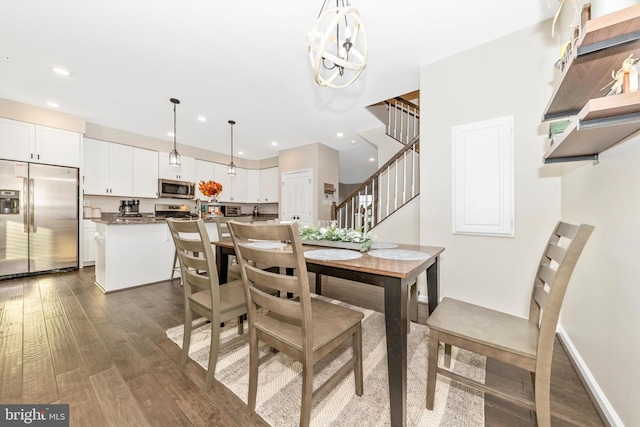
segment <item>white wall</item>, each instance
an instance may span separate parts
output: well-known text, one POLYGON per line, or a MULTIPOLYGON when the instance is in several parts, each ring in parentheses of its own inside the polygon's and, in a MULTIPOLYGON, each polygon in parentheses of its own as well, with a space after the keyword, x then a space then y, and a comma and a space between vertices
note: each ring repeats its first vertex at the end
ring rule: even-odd
POLYGON ((548 25, 539 25, 424 67, 421 71, 421 207, 421 244, 446 247, 442 257, 441 295, 454 297, 522 316, 527 316, 532 280, 543 248, 554 225, 560 218, 560 182, 558 166, 544 166, 541 161, 546 144, 547 125, 540 124, 541 115, 551 93, 555 49, 550 45, 548 25), (452 235, 452 126, 510 115, 514 116, 515 140, 515 238, 452 235))
POLYGON ((594 225, 595 229, 574 272, 562 312, 561 322, 562 326, 607 399, 604 404, 610 404, 622 423, 627 426, 640 426, 640 311, 640 137, 635 137, 600 154, 600 163, 595 166, 589 161, 564 166, 562 178, 562 216, 566 221, 584 222, 594 225))
POLYGON ((393 213, 393 215, 384 220, 373 228, 372 235, 374 242, 387 242, 420 245, 420 197, 418 196, 409 202, 400 209, 393 213))

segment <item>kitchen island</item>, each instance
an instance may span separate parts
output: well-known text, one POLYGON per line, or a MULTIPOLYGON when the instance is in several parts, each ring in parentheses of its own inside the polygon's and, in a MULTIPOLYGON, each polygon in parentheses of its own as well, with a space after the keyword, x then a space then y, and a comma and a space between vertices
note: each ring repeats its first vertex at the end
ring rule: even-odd
MULTIPOLYGON (((175 252, 175 247, 167 225, 165 218, 154 216, 150 214, 139 217, 124 217, 113 214, 103 214, 102 218, 92 220, 96 223, 95 242, 95 264, 96 284, 106 293, 147 284, 171 279, 175 252)), ((205 218, 205 225, 211 240, 218 240, 218 234, 215 218, 205 218)), ((273 219, 266 215, 251 219, 255 221, 273 219)), ((238 217, 228 217, 223 220, 232 220, 238 217)))

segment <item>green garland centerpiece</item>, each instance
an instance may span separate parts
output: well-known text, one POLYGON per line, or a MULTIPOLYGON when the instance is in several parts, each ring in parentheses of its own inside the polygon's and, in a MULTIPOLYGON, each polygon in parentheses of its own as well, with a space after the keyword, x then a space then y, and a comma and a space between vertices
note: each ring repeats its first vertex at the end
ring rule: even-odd
POLYGON ((338 228, 337 224, 334 220, 328 227, 322 227, 314 225, 300 225, 299 230, 302 242, 313 243, 310 241, 321 241, 342 242, 346 243, 359 244, 360 251, 365 252, 372 246, 372 239, 369 232, 359 231, 362 229, 357 229, 338 228))

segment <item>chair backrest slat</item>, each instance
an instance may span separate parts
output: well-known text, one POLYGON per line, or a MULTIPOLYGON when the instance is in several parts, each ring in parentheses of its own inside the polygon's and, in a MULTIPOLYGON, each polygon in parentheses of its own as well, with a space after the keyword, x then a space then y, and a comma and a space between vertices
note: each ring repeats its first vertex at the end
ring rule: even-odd
POLYGON ((561 263, 566 255, 566 249, 562 247, 558 246, 554 244, 549 244, 547 248, 546 255, 546 257, 558 263, 561 263))
POLYGON ((551 267, 547 265, 541 264, 539 267, 538 273, 538 277, 544 282, 550 286, 552 286, 555 280, 556 275, 556 271, 551 268, 551 267))
POLYGON ((536 302, 539 307, 544 307, 546 303, 548 295, 547 291, 544 288, 544 283, 541 282, 535 286, 533 298, 536 302))
MULTIPOLYGON (((248 265, 245 270, 248 278, 251 282, 261 287, 271 289, 271 290, 289 293, 298 293, 298 284, 297 277, 284 275, 261 270, 258 268, 248 265)), ((276 264, 268 264, 271 265, 278 265, 276 264)))

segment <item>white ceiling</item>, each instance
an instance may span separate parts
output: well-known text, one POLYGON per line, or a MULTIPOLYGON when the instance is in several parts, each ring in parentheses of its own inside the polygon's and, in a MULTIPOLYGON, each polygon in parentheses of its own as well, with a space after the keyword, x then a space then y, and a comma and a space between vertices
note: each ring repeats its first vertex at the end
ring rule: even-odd
MULTIPOLYGON (((173 129, 173 106, 168 99, 174 97, 182 100, 177 110, 177 142, 223 153, 229 153, 229 119, 235 119, 234 140, 236 156, 252 160, 277 156, 279 150, 319 142, 341 151, 340 182, 356 182, 372 173, 368 158, 376 152, 358 133, 383 125, 364 107, 418 89, 420 66, 547 19, 555 12, 555 1, 551 9, 544 0, 350 0, 358 8, 369 37, 369 62, 364 72, 353 85, 339 90, 322 87, 314 84, 306 46, 306 37, 317 17, 323 1, 319 0, 0 0, 0 97, 46 108, 46 101, 58 102, 60 111, 84 117, 89 122, 170 141, 167 132, 173 129), (71 70, 71 77, 61 77, 50 71, 53 64, 71 70), (198 114, 208 117, 205 123, 197 121, 198 114)), ((505 52, 505 66, 523 52, 505 52)), ((469 72, 483 65, 469 63, 469 72)))

